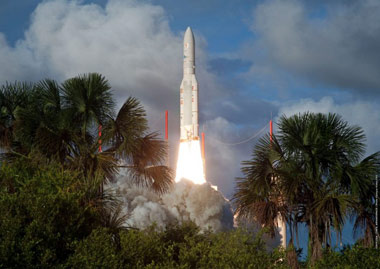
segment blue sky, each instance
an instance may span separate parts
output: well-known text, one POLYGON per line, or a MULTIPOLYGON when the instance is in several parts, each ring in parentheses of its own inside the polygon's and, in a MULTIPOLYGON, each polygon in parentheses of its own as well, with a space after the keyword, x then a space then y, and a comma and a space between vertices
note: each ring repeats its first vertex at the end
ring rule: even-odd
POLYGON ((120 103, 130 94, 139 98, 146 107, 151 128, 163 131, 162 114, 167 108, 170 113, 170 125, 172 166, 176 156, 178 136, 178 90, 181 79, 181 44, 184 31, 190 25, 195 35, 197 49, 196 53, 197 77, 200 84, 200 126, 206 132, 207 178, 229 198, 233 192, 235 177, 240 175, 240 162, 249 158, 255 139, 246 144, 231 147, 224 144, 241 141, 263 128, 272 115, 274 119, 283 114, 289 115, 305 111, 339 113, 350 123, 362 126, 367 135, 368 153, 380 150, 380 74, 380 2, 372 0, 356 1, 300 1, 296 0, 276 1, 225 1, 215 0, 173 1, 169 0, 133 1, 104 0, 70 1, 2 0, 0 4, 0 82, 20 80, 35 81, 48 77, 61 81, 81 73, 100 72, 108 78, 120 103))

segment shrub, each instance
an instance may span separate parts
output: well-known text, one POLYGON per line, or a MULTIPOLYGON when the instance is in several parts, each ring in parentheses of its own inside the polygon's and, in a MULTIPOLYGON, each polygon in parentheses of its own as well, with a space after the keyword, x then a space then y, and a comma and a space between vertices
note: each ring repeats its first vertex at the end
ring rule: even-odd
POLYGON ((53 165, 37 168, 31 164, 18 162, 12 165, 3 164, 0 169, 0 267, 10 268, 14 267, 18 268, 23 267, 31 268, 55 266, 64 262, 73 251, 72 242, 82 239, 90 234, 96 222, 96 212, 90 207, 83 206, 82 202, 86 193, 82 188, 77 175, 66 170, 62 170, 53 165))
POLYGON ((76 243, 75 251, 73 255, 68 259, 67 267, 72 268, 83 268, 81 269, 90 268, 121 268, 121 261, 113 235, 110 231, 104 228, 97 228, 85 239, 81 241, 76 243))
POLYGON ((328 268, 343 269, 358 268, 375 269, 380 268, 380 250, 373 248, 366 248, 357 245, 352 248, 349 247, 344 249, 340 252, 331 251, 325 252, 322 259, 315 264, 315 268, 320 269, 328 268))

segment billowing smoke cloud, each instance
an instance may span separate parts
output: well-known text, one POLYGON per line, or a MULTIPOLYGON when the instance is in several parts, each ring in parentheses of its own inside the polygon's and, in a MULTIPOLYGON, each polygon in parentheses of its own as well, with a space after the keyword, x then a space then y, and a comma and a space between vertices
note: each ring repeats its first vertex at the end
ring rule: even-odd
MULTIPOLYGON (((254 43, 250 43, 243 51, 226 58, 210 59, 206 52, 207 42, 198 29, 194 29, 197 47, 196 54, 197 78, 200 84, 200 130, 206 131, 206 160, 208 180, 230 199, 234 186, 234 178, 240 175, 240 162, 248 159, 255 139, 244 144, 230 145, 244 140, 259 131, 268 122, 272 111, 274 116, 282 109, 280 113, 293 104, 279 104, 273 100, 305 97, 311 97, 305 89, 294 94, 294 88, 279 80, 290 73, 333 87, 342 87, 378 91, 380 83, 376 70, 380 70, 378 53, 379 41, 379 1, 337 1, 316 12, 303 2, 294 0, 284 1, 262 1, 254 8, 252 28, 255 34, 254 43), (243 77, 239 68, 251 70, 243 77), (276 90, 282 93, 271 95, 276 90), (278 82, 273 88, 272 82, 278 82)), ((0 32, 0 82, 19 80, 35 81, 48 77, 61 81, 70 77, 89 72, 99 72, 109 80, 120 105, 129 94, 141 100, 148 113, 150 127, 162 133, 164 122, 163 111, 169 109, 170 159, 171 167, 175 167, 178 149, 179 131, 179 94, 178 90, 182 76, 182 43, 183 33, 172 31, 168 13, 154 1, 120 0, 109 0, 104 7, 82 1, 52 0, 41 2, 32 14, 25 36, 12 45, 8 44, 5 36, 0 32)), ((375 127, 380 121, 371 110, 378 111, 374 104, 363 101, 355 106, 356 112, 351 114, 338 110, 344 118, 362 116, 353 123, 363 126, 367 134, 370 147, 379 148, 374 142, 379 134, 375 127), (363 120, 368 112, 373 119, 370 124, 363 120)), ((216 0, 207 3, 209 9, 221 5, 216 0)), ((315 100, 327 95, 325 90, 315 100)), ((348 112, 351 104, 344 104, 348 112)), ((333 102, 334 107, 344 105, 333 102)), ((297 79, 297 87, 301 87, 297 79)))
POLYGON ((172 189, 167 193, 161 196, 158 195, 145 188, 141 188, 129 183, 128 178, 121 176, 116 185, 118 193, 122 200, 124 208, 124 213, 128 215, 127 226, 143 229, 148 227, 155 223, 158 229, 164 229, 170 224, 191 221, 197 225, 203 230, 211 229, 214 231, 219 231, 233 228, 233 214, 230 204, 219 191, 216 190, 208 183, 200 185, 184 180, 174 184, 172 189))
MULTIPOLYGON (((81 1, 52 0, 41 2, 34 11, 24 37, 16 42, 13 47, 8 44, 4 35, 0 33, 0 58, 5 64, 0 65, 0 85, 6 81, 36 81, 46 78, 51 78, 60 81, 83 73, 96 72, 103 74, 110 82, 119 105, 130 95, 139 99, 147 111, 150 127, 163 133, 164 119, 164 111, 169 109, 170 163, 173 168, 177 157, 179 134, 179 87, 182 77, 182 49, 183 33, 174 33, 170 28, 168 15, 163 8, 148 1, 124 0, 109 0, 104 7, 94 4, 87 4, 81 1)), ((196 54, 197 78, 200 83, 201 126, 220 117, 225 118, 230 134, 237 124, 247 124, 244 115, 246 108, 253 115, 262 115, 262 105, 258 100, 253 107, 248 101, 241 101, 249 99, 239 93, 239 88, 225 83, 219 74, 210 69, 209 61, 206 51, 206 40, 197 29, 193 29, 196 37, 196 54)), ((220 150, 215 150, 207 148, 207 157, 213 165, 208 170, 212 183, 219 186, 222 192, 229 196, 233 192, 234 179, 239 173, 239 162, 244 159, 244 154, 239 154, 240 148, 230 148, 231 154, 220 155, 220 150), (228 165, 232 167, 221 175, 219 167, 228 165), (219 159, 216 154, 224 157, 219 159)), ((225 131, 218 129, 207 129, 206 138, 219 134, 225 131)), ((243 125, 241 137, 246 137, 243 125)), ((207 147, 211 146, 212 140, 208 140, 207 147)), ((233 137, 226 137, 234 141, 233 137)), ((253 130, 249 127, 248 132, 253 130)))

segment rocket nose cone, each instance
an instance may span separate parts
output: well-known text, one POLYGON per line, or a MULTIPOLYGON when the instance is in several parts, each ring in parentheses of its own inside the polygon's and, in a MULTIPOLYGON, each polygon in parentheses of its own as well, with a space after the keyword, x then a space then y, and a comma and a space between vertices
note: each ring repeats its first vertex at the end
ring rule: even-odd
POLYGON ((194 40, 194 38, 192 30, 190 27, 187 27, 184 37, 184 40, 189 40, 187 41, 194 40))

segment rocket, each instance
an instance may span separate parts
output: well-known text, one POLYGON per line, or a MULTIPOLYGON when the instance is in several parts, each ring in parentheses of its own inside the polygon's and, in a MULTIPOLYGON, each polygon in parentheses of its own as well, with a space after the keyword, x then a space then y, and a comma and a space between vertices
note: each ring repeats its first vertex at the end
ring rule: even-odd
POLYGON ((190 27, 188 27, 186 31, 184 36, 183 51, 184 56, 183 61, 183 78, 180 87, 180 141, 182 142, 186 141, 199 140, 199 135, 198 130, 199 126, 198 121, 198 83, 195 76, 195 45, 194 36, 190 27))
POLYGON ((195 46, 194 37, 191 29, 189 26, 184 34, 183 51, 183 78, 180 87, 180 142, 175 182, 178 182, 184 178, 191 181, 196 184, 201 184, 206 183, 200 145, 198 129, 198 83, 195 76, 195 46))

